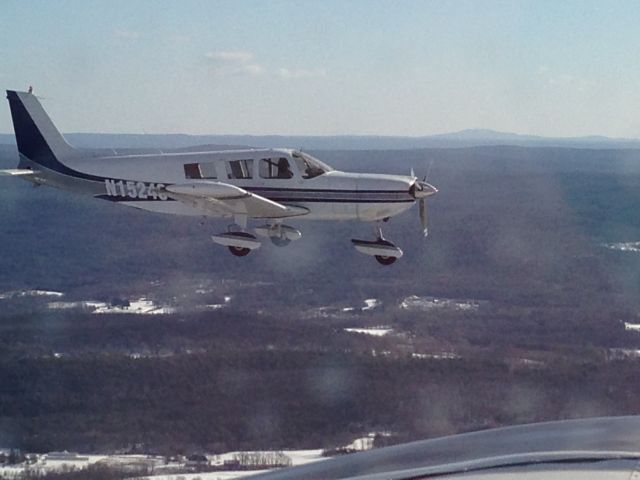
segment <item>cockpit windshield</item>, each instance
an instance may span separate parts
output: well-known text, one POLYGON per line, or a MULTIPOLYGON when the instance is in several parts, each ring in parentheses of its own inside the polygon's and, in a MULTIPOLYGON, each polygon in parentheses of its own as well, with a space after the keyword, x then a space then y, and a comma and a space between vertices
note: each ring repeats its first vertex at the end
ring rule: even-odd
POLYGON ((334 169, 319 160, 305 153, 299 151, 295 151, 291 154, 300 171, 302 178, 307 179, 313 178, 333 170, 334 169))

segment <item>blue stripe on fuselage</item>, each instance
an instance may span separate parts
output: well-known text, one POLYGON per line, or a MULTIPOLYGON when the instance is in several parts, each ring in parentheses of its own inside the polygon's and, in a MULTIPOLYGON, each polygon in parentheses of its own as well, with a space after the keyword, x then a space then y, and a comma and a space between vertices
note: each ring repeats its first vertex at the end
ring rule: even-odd
MULTIPOLYGON (((299 202, 319 203, 323 202, 328 203, 407 203, 416 201, 407 192, 401 191, 383 191, 377 190, 367 191, 345 190, 318 190, 292 189, 274 189, 241 187, 250 192, 254 192, 260 189, 260 195, 272 201, 288 203, 299 202)), ((95 197, 115 202, 158 201, 165 201, 167 200, 144 198, 136 198, 125 196, 118 196, 100 195, 95 197)))

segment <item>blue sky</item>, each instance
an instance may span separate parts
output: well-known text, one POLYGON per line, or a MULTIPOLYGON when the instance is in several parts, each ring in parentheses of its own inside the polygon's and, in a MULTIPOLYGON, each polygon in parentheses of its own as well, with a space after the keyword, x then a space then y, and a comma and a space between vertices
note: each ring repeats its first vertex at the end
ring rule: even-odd
MULTIPOLYGON (((607 135, 617 137, 640 137, 640 3, 618 1, 321 1, 44 1, 3 0, 0 16, 0 84, 6 89, 25 89, 31 84, 62 131, 144 133, 239 134, 345 134, 424 135, 478 128, 551 136, 607 135)), ((8 107, 5 101, 0 107, 0 132, 12 132, 8 107)))

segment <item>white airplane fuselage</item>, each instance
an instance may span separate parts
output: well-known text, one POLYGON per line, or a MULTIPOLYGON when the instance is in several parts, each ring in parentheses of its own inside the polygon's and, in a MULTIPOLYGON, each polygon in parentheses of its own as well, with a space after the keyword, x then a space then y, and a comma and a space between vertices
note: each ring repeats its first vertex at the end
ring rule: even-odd
POLYGON ((186 183, 184 166, 192 164, 215 164, 215 170, 220 172, 215 179, 189 179, 191 183, 211 181, 223 181, 280 203, 308 209, 308 213, 296 218, 312 220, 351 220, 374 221, 398 215, 408 209, 415 203, 415 198, 408 192, 415 178, 393 175, 352 173, 332 170, 310 179, 304 179, 293 161, 289 162, 292 178, 260 178, 259 172, 250 172, 252 178, 237 179, 227 178, 226 162, 237 160, 252 160, 254 171, 260 160, 267 158, 291 158, 293 150, 283 149, 252 149, 210 152, 153 154, 147 155, 112 156, 88 158, 82 156, 66 158, 65 165, 76 173, 72 174, 46 169, 25 158, 21 160, 20 168, 31 168, 38 173, 25 178, 34 182, 87 194, 123 205, 160 213, 217 217, 230 217, 234 215, 225 213, 218 215, 181 202, 174 201, 161 191, 166 186, 186 183))

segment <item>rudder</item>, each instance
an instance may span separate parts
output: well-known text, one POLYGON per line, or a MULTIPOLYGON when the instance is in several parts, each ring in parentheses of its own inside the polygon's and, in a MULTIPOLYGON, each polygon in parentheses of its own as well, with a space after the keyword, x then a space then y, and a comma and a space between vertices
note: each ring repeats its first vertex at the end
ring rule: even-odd
POLYGON ((30 93, 7 90, 7 94, 19 153, 30 160, 52 170, 59 170, 64 167, 61 160, 73 155, 75 150, 69 145, 50 119, 36 96, 30 93))

